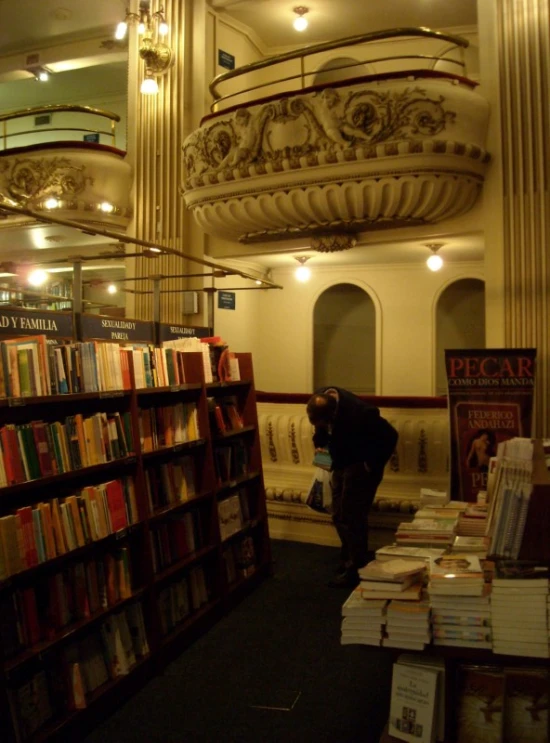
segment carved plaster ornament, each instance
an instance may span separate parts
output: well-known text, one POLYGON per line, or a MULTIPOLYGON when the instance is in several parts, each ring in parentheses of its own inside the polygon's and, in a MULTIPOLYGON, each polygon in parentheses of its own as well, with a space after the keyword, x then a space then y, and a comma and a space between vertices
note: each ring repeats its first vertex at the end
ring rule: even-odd
POLYGON ((58 198, 73 198, 84 191, 87 183, 94 183, 92 178, 85 176, 85 167, 74 165, 68 158, 43 158, 37 159, 25 158, 8 159, 7 166, 5 170, 7 191, 10 196, 18 201, 27 202, 32 199, 48 196, 54 196, 58 198))
POLYGON ((357 241, 353 235, 343 233, 339 234, 335 234, 315 236, 311 240, 311 248, 322 253, 329 253, 342 251, 350 249, 356 245, 357 241))

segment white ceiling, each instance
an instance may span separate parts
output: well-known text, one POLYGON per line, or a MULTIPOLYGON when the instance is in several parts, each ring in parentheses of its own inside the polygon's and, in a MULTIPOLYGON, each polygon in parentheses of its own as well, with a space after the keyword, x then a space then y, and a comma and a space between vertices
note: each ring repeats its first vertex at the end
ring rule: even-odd
MULTIPOLYGON (((233 0, 210 0, 217 12, 249 27, 269 53, 276 53, 282 48, 313 43, 387 28, 425 26, 439 30, 476 25, 476 0, 344 0, 233 0), (292 29, 293 8, 301 4, 308 5, 309 28, 301 34, 292 29)), ((110 37, 117 22, 125 16, 127 0, 96 0, 92 3, 75 0, 63 3, 59 0, 0 0, 0 65, 21 51, 22 66, 25 53, 60 44, 72 38, 110 37)), ((238 246, 212 257, 221 261, 225 257, 242 257, 268 268, 288 266, 294 254, 315 255, 316 264, 335 265, 423 262, 429 253, 424 243, 432 241, 443 242, 441 256, 450 261, 474 261, 483 259, 483 239, 479 231, 449 236, 435 228, 365 234, 361 238, 361 244, 349 251, 332 254, 313 253, 297 241, 270 247, 270 252, 256 255, 258 248, 238 246)), ((31 79, 0 83, 0 109, 4 110, 53 102, 67 102, 84 90, 95 99, 119 94, 126 84, 125 63, 118 63, 69 71, 53 75, 51 85, 43 86, 31 79)), ((17 253, 46 248, 71 248, 70 253, 105 249, 105 241, 51 226, 42 225, 27 232, 0 229, 0 259, 6 259, 15 249, 17 253)), ((164 0, 169 12, 171 0, 164 0)))
POLYGON ((400 27, 426 26, 438 30, 444 28, 477 25, 476 0, 253 0, 212 0, 211 5, 220 12, 252 28, 265 45, 275 48, 299 44, 309 44, 368 32, 400 27), (296 32, 292 27, 292 20, 296 17, 292 9, 298 6, 309 7, 307 15, 309 26, 303 33, 296 32))

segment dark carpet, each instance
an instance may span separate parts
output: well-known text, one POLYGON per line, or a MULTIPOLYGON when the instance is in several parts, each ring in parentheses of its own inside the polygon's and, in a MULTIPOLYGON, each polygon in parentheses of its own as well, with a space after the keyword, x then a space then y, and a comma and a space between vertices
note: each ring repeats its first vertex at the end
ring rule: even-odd
POLYGON ((272 541, 275 574, 169 665, 161 676, 156 677, 114 714, 103 722, 85 739, 84 743, 121 743, 143 741, 154 743, 258 742, 377 743, 388 715, 392 657, 380 648, 340 645, 340 607, 350 591, 326 587, 338 561, 338 549, 283 541, 272 541))

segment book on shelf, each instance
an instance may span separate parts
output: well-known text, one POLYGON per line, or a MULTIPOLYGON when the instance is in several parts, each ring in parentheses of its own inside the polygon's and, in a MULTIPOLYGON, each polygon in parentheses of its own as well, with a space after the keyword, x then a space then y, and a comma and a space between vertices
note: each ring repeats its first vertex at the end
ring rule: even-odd
POLYGON ((418 655, 405 653, 399 655, 397 662, 398 664, 430 669, 437 671, 438 675, 437 686, 437 696, 435 716, 435 724, 436 740, 441 743, 445 742, 445 701, 446 697, 445 680, 446 669, 444 660, 440 657, 418 655))
POLYGON ((500 668, 486 667, 466 664, 459 667, 457 710, 457 743, 501 743, 503 731, 503 711, 505 687, 504 675, 500 668))
POLYGON ((401 663, 393 663, 390 705, 389 734, 396 738, 411 743, 434 743, 436 736, 436 705, 438 697, 438 690, 439 672, 436 668, 419 667, 401 663))
POLYGON ((506 694, 504 712, 504 730, 503 743, 547 743, 549 726, 549 674, 547 669, 523 668, 506 668, 505 673, 505 686, 506 694))

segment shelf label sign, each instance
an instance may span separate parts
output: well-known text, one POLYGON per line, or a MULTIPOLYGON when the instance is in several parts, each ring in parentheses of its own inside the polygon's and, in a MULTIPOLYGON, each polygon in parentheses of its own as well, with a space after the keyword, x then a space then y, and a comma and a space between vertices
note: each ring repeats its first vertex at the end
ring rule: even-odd
POLYGON ((153 324, 149 322, 124 318, 109 317, 100 315, 83 314, 80 319, 81 325, 81 335, 84 340, 90 339, 120 341, 130 341, 148 343, 152 343, 154 338, 153 329, 153 324))
POLYGON ((236 306, 236 296, 235 292, 227 291, 218 291, 218 308, 221 309, 235 310, 236 306))
POLYGON ((99 143, 100 141, 100 134, 98 133, 92 133, 88 134, 83 135, 83 141, 86 142, 95 143, 99 143))
POLYGON ((206 327, 192 326, 182 326, 160 323, 159 338, 160 342, 192 337, 201 338, 205 338, 211 336, 210 328, 206 327))
POLYGON ((73 318, 72 313, 49 311, 22 310, 7 308, 2 308, 0 312, 0 335, 45 335, 48 337, 73 339, 73 318))
POLYGON ((235 70, 235 56, 225 51, 218 49, 218 65, 228 70, 235 70))
POLYGON ((493 465, 498 443, 516 437, 530 437, 535 378, 536 349, 521 349, 445 350, 451 436, 451 498, 475 503, 478 491, 487 489, 488 474, 493 465))

